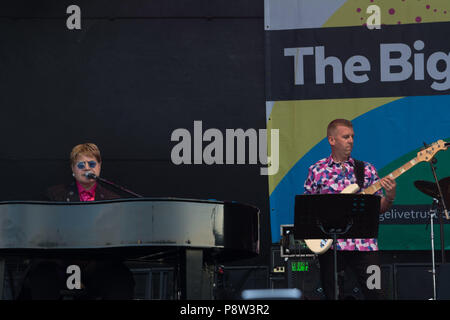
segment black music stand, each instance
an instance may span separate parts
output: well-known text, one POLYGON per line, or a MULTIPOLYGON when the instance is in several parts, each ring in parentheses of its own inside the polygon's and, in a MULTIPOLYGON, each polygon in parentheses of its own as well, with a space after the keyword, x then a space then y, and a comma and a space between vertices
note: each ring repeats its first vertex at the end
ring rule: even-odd
MULTIPOLYGON (((313 195, 296 195, 295 199, 294 220, 294 239, 332 239, 335 244, 338 236, 345 236, 345 238, 378 238, 378 229, 380 209, 380 197, 375 195, 353 194, 315 194, 313 195)), ((335 300, 338 300, 337 257, 337 249, 334 244, 334 274, 335 300)))

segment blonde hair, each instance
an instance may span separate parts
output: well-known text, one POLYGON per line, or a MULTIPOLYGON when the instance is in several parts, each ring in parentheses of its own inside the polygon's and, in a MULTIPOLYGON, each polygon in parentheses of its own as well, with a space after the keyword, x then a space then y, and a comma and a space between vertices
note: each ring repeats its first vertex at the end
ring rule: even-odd
POLYGON ((331 121, 328 126, 327 129, 327 137, 333 135, 333 132, 336 127, 340 125, 349 128, 353 128, 352 122, 348 120, 344 119, 336 119, 332 121, 331 121))
POLYGON ((85 143, 77 145, 72 149, 70 156, 70 160, 71 166, 75 165, 76 160, 80 155, 91 156, 95 157, 98 162, 101 163, 101 157, 99 148, 93 143, 85 143))

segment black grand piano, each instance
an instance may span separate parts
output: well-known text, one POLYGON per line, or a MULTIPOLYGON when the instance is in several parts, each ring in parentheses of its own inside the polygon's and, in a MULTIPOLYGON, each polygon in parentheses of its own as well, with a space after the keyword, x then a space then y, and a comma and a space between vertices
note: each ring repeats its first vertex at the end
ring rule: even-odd
POLYGON ((2 259, 13 256, 46 258, 44 257, 67 257, 88 258, 112 255, 125 258, 175 256, 178 273, 178 299, 203 299, 199 284, 202 280, 202 267, 204 263, 220 263, 254 256, 260 253, 260 213, 258 208, 250 205, 234 202, 172 198, 134 198, 115 200, 71 203, 61 202, 18 201, 0 202, 0 299, 2 295, 4 266, 2 259))

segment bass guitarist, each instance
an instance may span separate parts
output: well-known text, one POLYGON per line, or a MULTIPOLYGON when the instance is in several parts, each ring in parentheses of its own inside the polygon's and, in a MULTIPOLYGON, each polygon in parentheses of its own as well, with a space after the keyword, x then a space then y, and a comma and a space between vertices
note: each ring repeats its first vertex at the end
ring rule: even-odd
MULTIPOLYGON (((390 177, 386 177, 380 180, 375 167, 369 163, 356 160, 351 157, 354 140, 354 131, 351 121, 344 119, 335 119, 327 126, 327 136, 331 149, 331 155, 327 158, 318 161, 309 168, 308 176, 304 184, 305 194, 316 194, 339 193, 348 186, 357 183, 363 190, 379 180, 385 192, 385 196, 380 189, 377 193, 381 198, 380 213, 387 212, 394 201, 396 193, 396 181, 390 177)), ((338 274, 347 281, 352 280, 357 283, 365 299, 375 300, 381 298, 381 290, 368 288, 366 283, 369 276, 366 269, 370 264, 379 266, 378 257, 378 248, 377 239, 337 239, 337 255, 338 274)), ((327 299, 334 299, 334 262, 332 249, 319 256, 322 285, 327 299)), ((344 295, 343 288, 346 284, 341 282, 339 289, 339 299, 352 298, 344 295)))

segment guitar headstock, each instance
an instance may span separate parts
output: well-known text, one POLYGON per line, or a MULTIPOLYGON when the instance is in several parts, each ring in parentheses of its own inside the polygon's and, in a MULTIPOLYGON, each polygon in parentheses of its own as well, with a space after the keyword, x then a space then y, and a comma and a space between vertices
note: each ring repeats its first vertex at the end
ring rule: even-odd
POLYGON ((436 153, 442 150, 447 150, 447 149, 450 144, 442 140, 439 140, 433 143, 425 149, 424 149, 417 153, 417 157, 416 157, 418 161, 426 161, 428 162, 432 160, 436 153))

